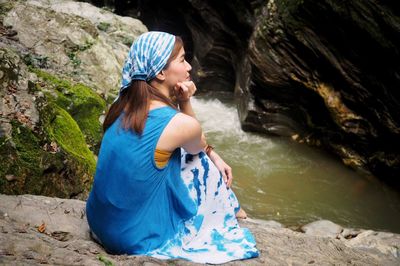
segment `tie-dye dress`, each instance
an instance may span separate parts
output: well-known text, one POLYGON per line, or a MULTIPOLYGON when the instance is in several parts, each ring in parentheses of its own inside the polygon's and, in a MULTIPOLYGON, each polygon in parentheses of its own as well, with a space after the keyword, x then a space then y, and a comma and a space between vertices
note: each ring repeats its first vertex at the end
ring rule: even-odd
POLYGON ((104 135, 99 156, 93 187, 87 202, 87 216, 90 228, 108 252, 116 254, 141 254, 163 259, 179 258, 201 263, 222 263, 234 260, 252 258, 258 256, 254 237, 248 229, 239 227, 235 214, 239 209, 239 204, 232 190, 227 188, 218 169, 204 152, 194 155, 188 154, 182 149, 175 150, 165 168, 160 169, 155 166, 154 157, 154 150, 162 131, 177 111, 167 106, 150 111, 143 134, 140 138, 130 131, 118 130, 120 119, 109 128, 104 135))

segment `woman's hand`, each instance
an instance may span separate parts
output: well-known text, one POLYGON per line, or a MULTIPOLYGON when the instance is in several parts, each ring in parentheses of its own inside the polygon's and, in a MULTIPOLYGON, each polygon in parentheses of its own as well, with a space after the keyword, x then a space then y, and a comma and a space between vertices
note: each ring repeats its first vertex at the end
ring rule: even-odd
POLYGON ((184 81, 182 82, 178 82, 174 87, 175 96, 178 103, 185 102, 189 100, 191 96, 193 96, 197 89, 193 81, 184 81))
POLYGON ((227 164, 224 161, 214 150, 212 150, 209 157, 213 162, 222 175, 222 177, 228 188, 229 187, 230 188, 232 184, 233 178, 232 172, 232 168, 227 164))

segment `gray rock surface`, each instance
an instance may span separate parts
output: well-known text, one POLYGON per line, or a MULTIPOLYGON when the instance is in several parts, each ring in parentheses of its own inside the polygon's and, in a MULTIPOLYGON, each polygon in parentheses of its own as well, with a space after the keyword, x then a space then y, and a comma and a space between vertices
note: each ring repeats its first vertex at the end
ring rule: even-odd
POLYGON ((107 96, 119 87, 121 70, 124 59, 133 40, 142 33, 146 32, 147 28, 138 20, 132 18, 118 16, 108 11, 98 8, 86 3, 71 1, 45 0, 31 0, 27 1, 8 1, 9 3, 13 2, 13 8, 5 15, 3 23, 5 27, 11 28, 18 33, 17 38, 22 45, 38 56, 46 60, 47 67, 56 73, 71 77, 76 81, 95 88, 98 92, 107 96))
MULTIPOLYGON (((197 265, 186 261, 178 260, 164 261, 142 256, 110 255, 106 253, 103 248, 91 240, 85 214, 85 202, 77 200, 53 198, 41 196, 24 195, 16 196, 0 195, 0 265, 36 265, 40 264, 63 265, 104 265, 110 262, 116 265, 197 265)), ((315 236, 293 231, 287 228, 279 228, 276 223, 264 221, 249 219, 240 222, 242 227, 248 227, 255 236, 260 254, 259 258, 228 263, 225 265, 303 265, 307 264, 322 265, 400 265, 399 253, 400 243, 400 235, 382 232, 364 231, 354 236, 350 239, 343 238, 337 239, 315 236)))
POLYGON ((337 238, 340 233, 342 232, 343 228, 340 226, 328 220, 320 220, 308 224, 301 227, 301 231, 308 235, 321 236, 333 238, 337 238))

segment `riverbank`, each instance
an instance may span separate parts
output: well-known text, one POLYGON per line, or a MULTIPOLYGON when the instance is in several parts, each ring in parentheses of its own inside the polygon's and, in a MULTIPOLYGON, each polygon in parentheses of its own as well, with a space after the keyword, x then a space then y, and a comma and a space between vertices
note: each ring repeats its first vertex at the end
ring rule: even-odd
MULTIPOLYGON (((54 198, 41 196, 25 195, 16 196, 0 195, 0 265, 23 264, 35 265, 40 264, 86 265, 126 265, 130 264, 151 265, 197 265, 183 260, 163 261, 147 257, 135 256, 117 256, 109 255, 97 244, 90 239, 85 213, 85 201, 54 198)), ((240 222, 241 226, 249 228, 255 235, 260 253, 260 257, 252 260, 231 262, 226 265, 302 265, 306 264, 323 265, 400 265, 400 234, 343 228, 328 221, 316 222, 303 227, 304 233, 285 228, 278 222, 247 219, 240 222)))

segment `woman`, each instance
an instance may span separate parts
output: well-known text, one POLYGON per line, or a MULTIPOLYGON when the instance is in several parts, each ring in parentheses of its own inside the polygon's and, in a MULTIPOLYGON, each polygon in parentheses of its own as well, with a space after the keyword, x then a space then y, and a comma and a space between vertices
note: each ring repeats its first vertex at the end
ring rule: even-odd
POLYGON ((230 168, 206 142, 199 123, 196 119, 189 99, 196 91, 195 85, 190 79, 191 66, 186 60, 182 41, 179 37, 163 32, 148 32, 140 36, 132 45, 123 69, 121 90, 119 96, 108 111, 104 124, 104 132, 93 187, 87 202, 87 217, 92 233, 108 252, 116 254, 141 254, 161 258, 180 258, 203 263, 222 263, 232 260, 249 258, 258 256, 254 238, 247 229, 239 227, 235 215, 246 216, 240 209, 238 202, 230 187, 232 182, 232 173, 230 168))

